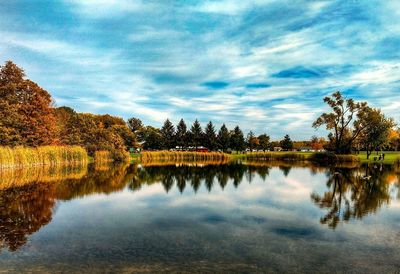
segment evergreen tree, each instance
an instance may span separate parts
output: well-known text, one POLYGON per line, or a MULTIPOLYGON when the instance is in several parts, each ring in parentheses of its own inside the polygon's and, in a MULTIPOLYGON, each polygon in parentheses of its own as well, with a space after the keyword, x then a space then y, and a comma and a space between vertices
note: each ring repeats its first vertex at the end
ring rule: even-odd
POLYGON ((203 138, 204 138, 202 129, 200 124, 198 120, 196 119, 192 126, 190 131, 191 143, 193 146, 197 148, 199 145, 200 147, 203 142, 203 138))
POLYGON ((210 120, 205 129, 205 136, 206 146, 211 150, 215 150, 217 147, 217 138, 214 126, 210 120))
POLYGON ((245 149, 245 141, 243 133, 239 126, 236 126, 232 132, 231 137, 231 143, 232 149, 236 150, 237 152, 242 151, 245 149))
POLYGON ((283 140, 280 143, 281 146, 283 150, 287 150, 286 151, 294 149, 293 148, 293 143, 289 136, 290 135, 285 135, 283 140))
POLYGON ((183 148, 186 148, 188 139, 187 128, 185 121, 182 119, 181 119, 178 124, 176 128, 175 141, 177 146, 179 146, 183 148))
POLYGON ((225 124, 223 124, 220 129, 217 136, 218 147, 222 150, 225 151, 229 148, 230 144, 230 134, 225 124))
POLYGON ((161 133, 163 140, 163 146, 162 144, 163 149, 170 149, 174 147, 175 128, 169 119, 166 119, 161 129, 161 133))

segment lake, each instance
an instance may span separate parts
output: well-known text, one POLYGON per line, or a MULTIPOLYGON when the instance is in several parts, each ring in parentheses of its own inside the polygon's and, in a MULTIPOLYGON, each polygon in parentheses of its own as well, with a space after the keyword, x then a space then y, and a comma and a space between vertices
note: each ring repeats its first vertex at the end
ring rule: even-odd
POLYGON ((379 273, 398 272, 400 268, 400 199, 399 186, 400 168, 395 166, 373 165, 358 167, 319 167, 301 163, 296 164, 278 163, 203 163, 158 163, 143 165, 124 165, 112 167, 91 165, 84 167, 51 169, 42 171, 5 171, 0 177, 0 272, 207 272, 228 272, 330 273, 335 272, 358 273, 379 273))

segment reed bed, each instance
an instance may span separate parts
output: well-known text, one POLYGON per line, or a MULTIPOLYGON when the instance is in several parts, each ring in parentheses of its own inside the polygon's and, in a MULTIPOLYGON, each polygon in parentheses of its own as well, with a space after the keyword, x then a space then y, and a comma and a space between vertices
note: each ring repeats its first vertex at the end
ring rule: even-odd
POLYGON ((178 160, 156 160, 146 161, 141 163, 141 166, 145 167, 160 166, 202 166, 217 165, 221 165, 226 164, 230 162, 230 158, 223 158, 225 159, 211 160, 206 159, 200 160, 192 160, 190 161, 186 160, 182 161, 178 160))
POLYGON ((153 152, 147 151, 142 153, 141 154, 141 159, 142 163, 155 162, 166 161, 175 162, 208 161, 216 161, 229 160, 230 156, 227 154, 219 152, 193 152, 187 151, 189 152, 183 151, 155 151, 153 152))
POLYGON ((52 166, 30 167, 15 169, 17 168, 0 169, 0 190, 16 187, 21 187, 27 185, 38 183, 49 183, 56 182, 68 179, 72 179, 77 180, 82 179, 87 173, 88 169, 86 163, 81 165, 67 166, 66 165, 60 166, 52 166))
POLYGON ((23 147, 17 147, 13 148, 7 147, 0 147, 0 169, 11 168, 18 168, 40 166, 74 165, 85 163, 88 161, 88 156, 86 151, 84 148, 77 146, 44 146, 33 148, 23 147))
POLYGON ((284 152, 252 152, 254 153, 249 153, 245 155, 244 159, 251 161, 269 161, 267 162, 274 161, 303 161, 307 160, 308 156, 310 155, 302 153, 284 152))
POLYGON ((94 154, 94 160, 96 164, 99 164, 113 162, 113 160, 110 152, 106 150, 101 150, 103 151, 95 151, 94 154))

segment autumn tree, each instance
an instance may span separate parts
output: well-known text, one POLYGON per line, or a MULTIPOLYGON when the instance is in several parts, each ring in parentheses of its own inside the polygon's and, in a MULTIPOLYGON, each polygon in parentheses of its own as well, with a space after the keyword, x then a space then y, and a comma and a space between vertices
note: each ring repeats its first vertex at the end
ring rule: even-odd
POLYGON ((229 148, 230 144, 230 134, 228 129, 225 124, 223 124, 220 129, 217 136, 218 146, 222 151, 226 151, 229 148))
POLYGON ((331 143, 331 148, 338 154, 350 153, 351 151, 353 142, 365 129, 367 125, 366 121, 367 107, 367 103, 365 102, 358 103, 351 99, 345 99, 339 91, 338 91, 329 96, 324 98, 324 102, 328 104, 332 111, 328 113, 323 113, 313 124, 313 128, 318 128, 324 125, 330 133, 328 137, 331 143))
POLYGON ((252 151, 259 146, 259 140, 254 134, 252 131, 250 131, 247 136, 246 141, 247 145, 251 152, 252 151))
POLYGON ((367 153, 367 159, 368 159, 373 150, 378 150, 380 147, 389 142, 391 130, 395 125, 394 121, 390 118, 386 118, 385 116, 379 109, 367 108, 366 113, 365 120, 365 130, 362 131, 359 136, 360 142, 367 153))
POLYGON ((170 149, 174 147, 175 139, 174 141, 175 133, 175 129, 172 123, 168 118, 164 123, 161 129, 161 133, 163 140, 163 146, 161 146, 165 149, 170 149))
POLYGON ((48 145, 56 142, 55 119, 52 106, 53 101, 49 93, 30 80, 25 78, 24 71, 12 62, 8 60, 4 66, 0 66, 0 144, 13 146, 20 145, 31 146, 48 145))
POLYGON ((181 119, 176 127, 175 141, 177 145, 183 148, 186 148, 187 146, 188 139, 187 128, 185 121, 182 119, 181 119))
POLYGON ((270 149, 271 146, 270 141, 270 136, 269 136, 266 134, 262 134, 258 136, 259 144, 259 148, 265 152, 266 150, 270 149))
POLYGON ((285 135, 283 140, 280 141, 280 145, 284 151, 285 150, 288 151, 293 149, 293 143, 289 135, 285 135))
POLYGON ((205 140, 207 148, 211 150, 215 150, 217 147, 217 138, 214 126, 212 122, 210 121, 207 125, 205 129, 205 140))
POLYGON ((313 150, 318 151, 322 150, 324 145, 325 141, 323 138, 319 138, 316 136, 312 136, 310 143, 310 145, 313 150))
POLYGON ((245 145, 246 145, 243 133, 239 126, 237 125, 231 133, 231 139, 230 144, 231 142, 232 149, 236 150, 237 152, 242 151, 245 149, 245 145))

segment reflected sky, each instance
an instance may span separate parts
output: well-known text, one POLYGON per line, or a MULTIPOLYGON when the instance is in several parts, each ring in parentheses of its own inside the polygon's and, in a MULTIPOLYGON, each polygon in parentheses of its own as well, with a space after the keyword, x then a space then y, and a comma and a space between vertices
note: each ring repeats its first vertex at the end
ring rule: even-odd
POLYGON ((0 270, 11 271, 66 271, 70 272, 93 271, 139 271, 241 272, 326 272, 341 271, 362 273, 396 271, 400 266, 400 220, 398 194, 399 171, 396 167, 372 166, 357 168, 330 168, 276 164, 267 165, 239 164, 209 165, 204 163, 187 165, 122 166, 111 168, 88 167, 86 174, 53 181, 6 188, 0 191, 0 239, 1 243, 0 270))

